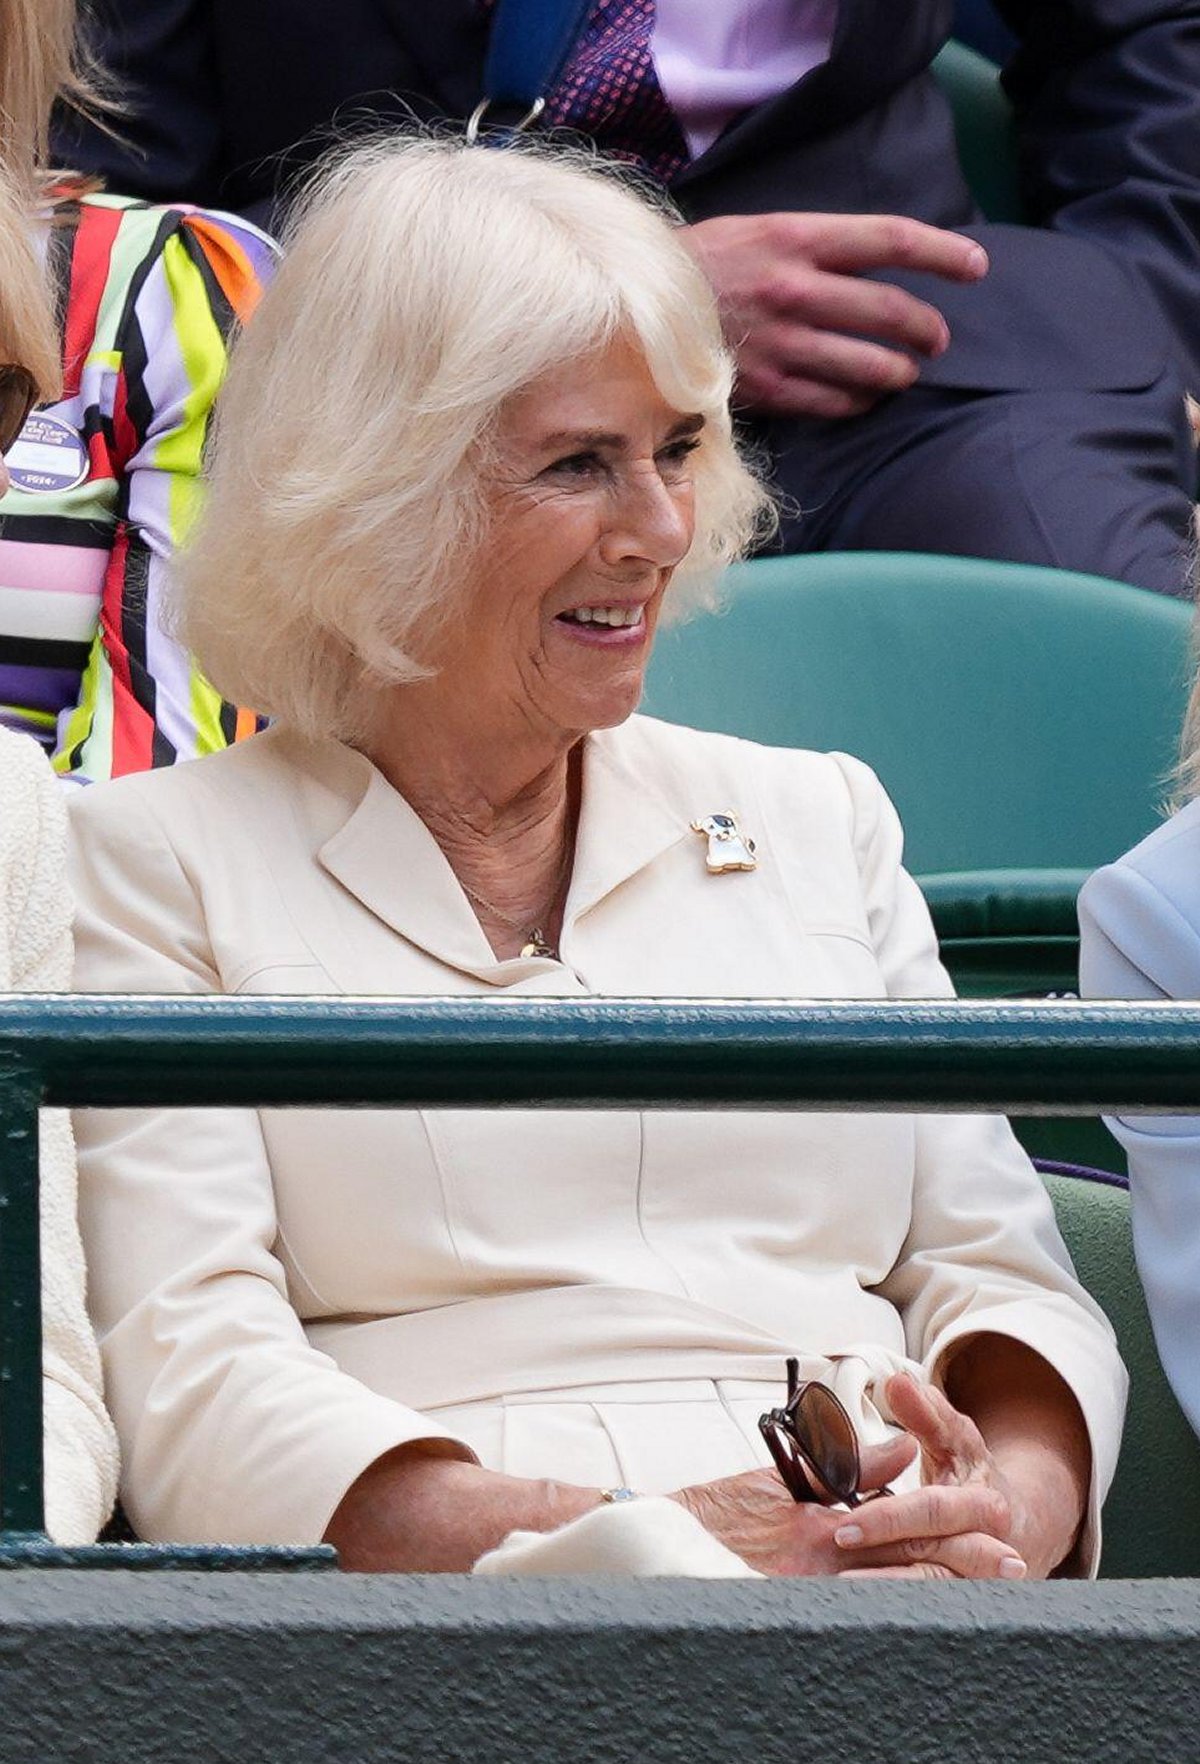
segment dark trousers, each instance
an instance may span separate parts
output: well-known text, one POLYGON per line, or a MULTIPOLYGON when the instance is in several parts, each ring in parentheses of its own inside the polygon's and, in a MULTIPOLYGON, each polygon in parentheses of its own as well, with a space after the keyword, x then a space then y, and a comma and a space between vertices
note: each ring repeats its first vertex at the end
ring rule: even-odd
POLYGON ((789 553, 831 550, 911 550, 1012 560, 1098 574, 1176 596, 1189 595, 1195 456, 1179 382, 1173 370, 1150 387, 1131 391, 974 392, 919 385, 848 421, 776 420, 748 427, 749 439, 765 443, 775 482, 785 501, 780 546, 789 553))

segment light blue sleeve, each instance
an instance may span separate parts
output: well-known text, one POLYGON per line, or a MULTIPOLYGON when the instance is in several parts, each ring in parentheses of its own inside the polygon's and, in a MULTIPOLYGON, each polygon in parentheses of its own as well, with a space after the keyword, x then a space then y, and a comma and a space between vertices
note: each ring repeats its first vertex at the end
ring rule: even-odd
MULTIPOLYGON (((1126 1150, 1129 1162, 1134 1248, 1161 1361, 1173 1389, 1194 1430, 1200 1435, 1200 1116, 1135 1116, 1108 1119, 1107 1125, 1126 1150)), ((1095 873, 1080 896, 1081 992, 1089 998, 1153 1000, 1200 997, 1200 820, 1194 837, 1157 841, 1137 868, 1126 860, 1095 873)))

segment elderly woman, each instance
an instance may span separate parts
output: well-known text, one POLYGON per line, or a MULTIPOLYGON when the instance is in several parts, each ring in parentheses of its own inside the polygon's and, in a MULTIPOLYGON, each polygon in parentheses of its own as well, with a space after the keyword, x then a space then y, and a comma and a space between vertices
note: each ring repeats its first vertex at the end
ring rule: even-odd
MULTIPOLYGON (((220 417, 210 505, 186 570, 183 632, 222 691, 272 714, 270 732, 199 764, 80 793, 73 818, 81 987, 185 993, 877 997, 948 992, 919 892, 900 868, 900 827, 874 776, 850 758, 766 749, 633 717, 659 616, 693 602, 763 522, 764 498, 731 443, 728 362, 710 292, 667 221, 610 179, 537 154, 400 142, 358 152, 332 171, 301 217, 282 270, 240 347, 220 417)), ((95 1304, 127 1466, 124 1499, 137 1530, 152 1538, 335 1542, 348 1568, 465 1570, 512 1532, 543 1534, 637 1494, 667 1495, 745 1567, 765 1572, 996 1576, 1090 1568, 1120 1427, 1124 1378, 1106 1325, 1073 1278, 1039 1181, 1000 1120, 498 1111, 225 1111, 87 1114, 79 1121, 95 1304), (835 1388, 860 1431, 865 1489, 895 1477, 918 1449, 907 1490, 847 1513, 792 1501, 755 1424, 780 1395, 786 1355, 835 1388)))
MULTIPOLYGON (((1200 1000, 1200 676, 1193 687, 1184 725, 1179 781, 1181 802, 1173 816, 1114 864, 1095 872, 1080 896, 1081 990, 1092 998, 1200 1000)), ((1200 1121, 1188 1115, 1136 1116, 1108 1120, 1107 1124, 1127 1151, 1135 1252, 1161 1361, 1176 1396, 1196 1433, 1200 1431, 1200 1121)))

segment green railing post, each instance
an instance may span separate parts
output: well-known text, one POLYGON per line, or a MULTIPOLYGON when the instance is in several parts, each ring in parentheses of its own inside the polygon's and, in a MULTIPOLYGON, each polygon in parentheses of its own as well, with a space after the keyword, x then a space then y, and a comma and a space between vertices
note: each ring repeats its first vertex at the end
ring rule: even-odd
POLYGON ((17 1065, 0 1068, 0 1549, 44 1538, 41 1286, 38 1178, 40 1083, 35 1075, 17 1065))

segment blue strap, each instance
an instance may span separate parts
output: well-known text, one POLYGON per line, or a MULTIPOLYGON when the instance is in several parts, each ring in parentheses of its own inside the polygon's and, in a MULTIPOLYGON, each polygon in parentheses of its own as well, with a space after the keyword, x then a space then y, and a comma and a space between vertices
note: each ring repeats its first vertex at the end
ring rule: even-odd
POLYGON ((488 106, 510 106, 525 112, 533 111, 557 83, 583 28, 592 0, 496 0, 484 73, 484 97, 488 106))

